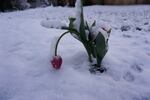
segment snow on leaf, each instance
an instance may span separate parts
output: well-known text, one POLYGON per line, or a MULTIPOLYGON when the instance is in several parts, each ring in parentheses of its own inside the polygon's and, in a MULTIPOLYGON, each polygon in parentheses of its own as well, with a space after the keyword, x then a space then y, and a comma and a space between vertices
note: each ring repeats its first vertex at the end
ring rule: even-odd
POLYGON ((82 10, 81 6, 82 8, 81 0, 77 0, 75 4, 76 14, 75 26, 78 31, 79 31, 80 26, 81 22, 81 16, 82 10))

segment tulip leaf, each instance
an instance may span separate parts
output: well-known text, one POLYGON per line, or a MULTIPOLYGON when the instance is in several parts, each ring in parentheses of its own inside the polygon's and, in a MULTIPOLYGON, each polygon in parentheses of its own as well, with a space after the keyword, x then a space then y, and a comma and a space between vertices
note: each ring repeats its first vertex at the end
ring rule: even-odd
POLYGON ((80 28, 79 29, 80 37, 82 41, 83 42, 87 42, 86 38, 85 25, 84 21, 85 22, 84 20, 83 9, 82 0, 81 2, 81 9, 80 7, 81 11, 80 15, 81 13, 80 18, 80 28))
POLYGON ((80 37, 82 41, 83 40, 85 43, 86 41, 86 35, 84 22, 83 13, 81 13, 81 17, 80 30, 79 29, 80 33, 80 37))
POLYGON ((90 26, 93 27, 96 25, 96 21, 94 20, 93 24, 90 26))
POLYGON ((101 64, 101 62, 107 52, 107 44, 106 44, 104 36, 99 32, 99 34, 97 35, 95 43, 96 43, 96 48, 97 56, 97 60, 98 64, 101 64))

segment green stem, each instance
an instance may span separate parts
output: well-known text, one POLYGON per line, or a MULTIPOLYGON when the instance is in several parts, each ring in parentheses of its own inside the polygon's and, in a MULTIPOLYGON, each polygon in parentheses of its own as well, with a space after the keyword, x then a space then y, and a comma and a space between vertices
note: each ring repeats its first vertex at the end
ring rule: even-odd
POLYGON ((56 43, 55 52, 55 56, 57 56, 57 51, 58 45, 60 41, 60 39, 66 34, 70 32, 68 31, 64 33, 58 38, 58 39, 56 43))

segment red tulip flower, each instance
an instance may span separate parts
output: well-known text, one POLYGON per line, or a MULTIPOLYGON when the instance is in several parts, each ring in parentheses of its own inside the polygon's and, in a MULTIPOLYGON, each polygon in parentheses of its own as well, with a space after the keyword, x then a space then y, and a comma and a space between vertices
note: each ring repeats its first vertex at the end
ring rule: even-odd
POLYGON ((51 63, 53 67, 53 68, 57 69, 57 70, 61 68, 62 62, 63 61, 61 57, 62 56, 57 55, 57 51, 58 45, 61 39, 65 34, 69 33, 69 31, 68 31, 64 33, 56 40, 55 49, 55 53, 53 57, 52 58, 51 63))
POLYGON ((58 56, 53 56, 52 61, 51 59, 51 63, 53 67, 53 68, 58 69, 60 69, 62 64, 62 60, 61 56, 56 55, 58 56))

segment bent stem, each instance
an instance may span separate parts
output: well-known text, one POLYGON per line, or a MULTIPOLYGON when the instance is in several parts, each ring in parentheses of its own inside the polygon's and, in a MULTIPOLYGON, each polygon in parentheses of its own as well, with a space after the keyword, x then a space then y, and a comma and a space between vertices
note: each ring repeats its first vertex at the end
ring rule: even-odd
POLYGON ((65 34, 69 33, 69 31, 68 31, 64 33, 58 38, 58 39, 56 43, 55 52, 55 56, 57 56, 57 51, 58 45, 61 39, 65 34))

